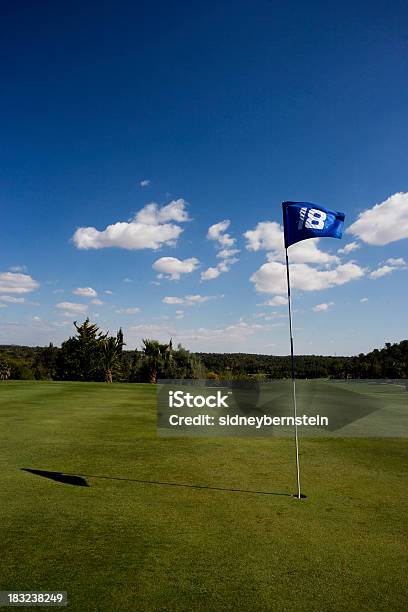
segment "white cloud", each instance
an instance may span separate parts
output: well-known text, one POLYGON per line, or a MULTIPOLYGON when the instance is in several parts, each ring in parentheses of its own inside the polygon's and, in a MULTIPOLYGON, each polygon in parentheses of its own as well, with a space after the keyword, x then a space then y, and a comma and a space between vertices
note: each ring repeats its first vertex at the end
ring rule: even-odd
POLYGON ((370 278, 372 279, 376 279, 386 275, 392 272, 395 268, 396 267, 385 265, 380 267, 376 270, 371 272, 370 274, 370 278))
POLYGON ((395 270, 399 270, 407 268, 407 264, 403 257, 398 258, 390 258, 386 260, 385 265, 381 265, 378 269, 375 270, 370 273, 370 279, 376 279, 391 273, 395 270))
POLYGON ((110 290, 105 290, 104 293, 109 295, 113 295, 113 292, 110 290))
POLYGON ((218 328, 201 328, 189 330, 184 330, 182 333, 183 338, 189 341, 218 341, 219 339, 228 340, 234 339, 241 340, 252 335, 273 330, 274 329, 282 324, 251 324, 241 319, 237 322, 227 326, 218 328))
POLYGON ((271 299, 266 301, 259 305, 272 306, 276 306, 287 305, 288 301, 287 297, 278 295, 277 295, 271 299))
POLYGON ((183 297, 167 296, 162 300, 164 304, 173 305, 179 305, 184 304, 190 306, 206 302, 214 298, 216 296, 202 296, 198 294, 190 294, 183 297))
POLYGON ((139 312, 140 312, 141 309, 137 307, 129 307, 127 308, 116 310, 117 313, 122 314, 135 314, 139 312))
POLYGON ((239 249, 231 248, 225 248, 220 250, 217 254, 217 258, 219 258, 223 259, 232 257, 239 253, 240 251, 239 249))
POLYGON ((199 265, 199 260, 194 257, 183 260, 173 257, 163 257, 154 262, 152 267, 160 273, 160 277, 165 277, 171 280, 179 280, 182 273, 183 274, 188 274, 193 272, 199 265))
POLYGON ((249 230, 244 233, 244 237, 246 238, 247 242, 246 248, 251 251, 266 250, 276 250, 278 251, 284 248, 283 234, 283 230, 279 223, 273 221, 271 222, 259 222, 254 230, 249 230))
POLYGON ((365 303, 369 301, 370 300, 366 297, 365 297, 361 299, 360 298, 360 303, 365 303))
POLYGON ((217 267, 209 267, 209 268, 201 273, 201 280, 212 280, 220 276, 221 272, 219 268, 217 267))
POLYGON ((126 277, 121 280, 125 283, 132 283, 133 281, 134 280, 128 277, 126 277))
POLYGON ((209 227, 207 234, 207 239, 215 241, 219 244, 220 247, 230 247, 234 245, 236 240, 229 235, 226 231, 230 225, 230 220, 226 219, 209 227))
POLYGON ((88 297, 93 298, 97 297, 97 293, 94 288, 88 287, 79 287, 73 290, 73 294, 84 297, 88 297))
MULTIPOLYGON (((289 259, 291 263, 305 263, 328 264, 338 263, 340 260, 338 256, 330 254, 319 249, 318 246, 319 239, 309 239, 295 244, 290 247, 288 251, 289 255, 289 259)), ((284 259, 284 254, 282 250, 280 253, 277 253, 279 259, 283 261, 284 259)))
POLYGON ((126 338, 129 338, 128 347, 131 341, 137 345, 140 344, 143 338, 153 338, 162 341, 169 341, 170 337, 175 338, 176 334, 176 329, 170 324, 142 323, 137 325, 133 325, 126 330, 126 338))
MULTIPOLYGON (((254 230, 249 230, 243 234, 247 241, 246 248, 251 251, 265 250, 270 251, 267 255, 269 261, 285 261, 284 239, 283 228, 276 222, 259 222, 254 230)), ((310 263, 329 264, 339 262, 339 257, 330 254, 323 251, 318 248, 319 239, 316 238, 303 241, 292 245, 289 250, 289 258, 291 263, 310 263)))
POLYGON ((242 342, 247 339, 255 342, 261 333, 264 342, 268 340, 267 332, 275 332, 277 324, 263 324, 249 323, 241 319, 229 325, 211 328, 212 327, 202 327, 179 330, 172 323, 152 324, 146 323, 130 327, 126 332, 126 336, 129 345, 132 344, 140 345, 141 339, 147 337, 159 339, 161 341, 168 341, 171 336, 175 344, 180 342, 193 350, 201 350, 216 351, 225 350, 233 352, 242 350, 242 342))
POLYGON ((218 267, 221 272, 227 272, 231 269, 229 268, 240 260, 239 259, 235 257, 231 258, 225 259, 223 261, 219 263, 217 267, 218 267))
POLYGON ((28 293, 33 291, 39 287, 39 283, 36 281, 29 275, 21 273, 5 272, 0 273, 0 293, 15 293, 19 294, 28 293))
POLYGON ((173 246, 183 230, 179 225, 170 222, 174 221, 178 223, 189 221, 189 217, 185 209, 185 203, 184 199, 178 199, 161 208, 155 203, 149 204, 139 211, 130 222, 120 222, 107 226, 102 232, 93 227, 81 227, 74 232, 73 240, 78 249, 97 249, 109 247, 115 247, 132 250, 149 248, 155 250, 164 245, 173 246))
POLYGON ((181 319, 184 318, 184 311, 182 310, 176 310, 175 314, 175 318, 177 319, 181 319))
POLYGON ((221 273, 225 273, 229 271, 232 265, 239 261, 234 255, 240 253, 239 249, 232 248, 237 240, 229 235, 226 231, 230 225, 230 220, 226 219, 209 227, 207 234, 207 239, 211 240, 216 242, 218 251, 217 258, 223 260, 215 266, 211 266, 201 273, 201 280, 205 281, 214 279, 219 277, 221 273))
POLYGON ((0 301, 11 303, 23 303, 26 301, 25 298, 21 297, 18 298, 13 296, 4 295, 0 295, 0 301))
POLYGON ((64 311, 63 314, 65 316, 71 316, 77 314, 85 314, 87 310, 88 306, 85 304, 75 303, 67 301, 56 304, 56 308, 64 311))
POLYGON ((181 199, 171 201, 169 204, 162 207, 155 203, 151 203, 147 205, 136 214, 135 221, 142 224, 151 225, 156 225, 173 221, 180 222, 186 222, 190 220, 187 211, 185 210, 186 202, 182 199, 181 199))
POLYGON ((317 305, 313 307, 313 311, 316 312, 323 312, 329 310, 334 304, 334 302, 328 302, 330 303, 325 303, 317 304, 317 305))
POLYGON ((202 296, 198 294, 190 294, 184 297, 187 304, 192 304, 203 303, 208 301, 212 299, 216 296, 202 296))
POLYGON ((151 183, 152 182, 148 179, 144 179, 139 182, 139 184, 142 188, 145 187, 149 186, 151 183))
MULTIPOLYGON (((364 275, 364 270, 357 264, 350 262, 351 263, 341 264, 330 270, 320 270, 312 267, 306 264, 292 264, 290 270, 292 288, 295 288, 306 291, 314 291, 329 288, 338 285, 344 284, 352 280, 360 278, 364 275)), ((255 285, 257 291, 263 293, 269 293, 280 294, 285 293, 287 288, 286 281, 286 267, 283 263, 277 262, 270 262, 263 265, 249 278, 255 285)))
POLYGON ((358 243, 354 241, 352 242, 347 244, 342 248, 338 249, 337 253, 338 252, 340 254, 347 254, 360 248, 361 248, 361 245, 358 243))
POLYGON ((286 315, 278 312, 270 312, 266 313, 262 312, 255 315, 253 316, 256 318, 262 318, 267 321, 275 320, 277 319, 286 318, 286 315))
POLYGON ((382 246, 401 239, 408 238, 408 193, 399 192, 391 196, 383 202, 374 206, 360 214, 357 220, 346 231, 351 234, 355 235, 368 244, 373 245, 382 246))
POLYGON ((91 303, 97 305, 103 305, 103 301, 102 301, 99 299, 96 298, 91 300, 91 303))
POLYGON ((232 265, 238 262, 240 260, 237 258, 228 258, 230 259, 225 259, 219 263, 216 267, 210 267, 205 271, 201 273, 201 280, 211 280, 217 278, 221 273, 225 273, 229 271, 232 265))
POLYGON ((57 289, 52 292, 55 294, 59 294, 64 293, 64 289, 60 288, 61 289, 57 289))
POLYGON ((405 258, 399 257, 401 258, 390 258, 386 260, 386 263, 392 266, 397 267, 404 267, 408 264, 407 263, 404 259, 405 258))

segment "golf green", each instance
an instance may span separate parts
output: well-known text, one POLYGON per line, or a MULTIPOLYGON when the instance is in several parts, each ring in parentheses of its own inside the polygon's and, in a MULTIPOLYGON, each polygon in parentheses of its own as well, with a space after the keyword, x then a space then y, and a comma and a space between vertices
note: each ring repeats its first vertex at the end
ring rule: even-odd
POLYGON ((209 610, 334 611, 394 611, 406 609, 407 525, 407 470, 408 444, 406 438, 318 438, 301 440, 301 465, 305 500, 295 500, 294 448, 291 438, 157 438, 154 385, 123 384, 5 381, 0 383, 0 428, 1 552, 0 590, 67 590, 70 610, 87 611, 209 610))

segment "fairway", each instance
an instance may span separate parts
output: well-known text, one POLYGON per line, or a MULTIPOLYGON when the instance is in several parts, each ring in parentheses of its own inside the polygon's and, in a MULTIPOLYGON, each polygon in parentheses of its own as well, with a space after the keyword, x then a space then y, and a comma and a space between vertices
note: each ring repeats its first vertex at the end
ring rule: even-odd
MULTIPOLYGON (((67 590, 70 611, 255 610, 321 612, 350 610, 389 611, 406 610, 407 444, 406 438, 321 438, 301 440, 301 460, 305 500, 295 500, 294 443, 288 438, 158 438, 156 434, 155 385, 60 382, 0 381, 1 590, 67 590), (55 472, 42 475, 24 470, 55 472)), ((383 388, 377 392, 386 395, 394 391, 383 388)), ((397 404, 396 416, 405 405, 397 404)))

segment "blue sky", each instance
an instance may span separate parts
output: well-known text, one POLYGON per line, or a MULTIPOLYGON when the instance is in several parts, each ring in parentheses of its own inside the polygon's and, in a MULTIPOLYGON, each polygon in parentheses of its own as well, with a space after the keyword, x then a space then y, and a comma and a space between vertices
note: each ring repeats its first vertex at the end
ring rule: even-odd
POLYGON ((282 354, 288 353, 287 313, 282 285, 281 200, 311 201, 346 213, 346 230, 342 241, 323 239, 292 247, 295 339, 297 353, 353 354, 406 338, 408 214, 407 174, 408 14, 407 2, 281 2, 264 0, 221 2, 20 2, 3 5, 0 29, 2 68, 0 175, 0 343, 58 344, 73 332, 72 321, 88 316, 113 333, 121 324, 129 347, 140 346, 141 337, 173 338, 195 351, 241 351, 282 354))

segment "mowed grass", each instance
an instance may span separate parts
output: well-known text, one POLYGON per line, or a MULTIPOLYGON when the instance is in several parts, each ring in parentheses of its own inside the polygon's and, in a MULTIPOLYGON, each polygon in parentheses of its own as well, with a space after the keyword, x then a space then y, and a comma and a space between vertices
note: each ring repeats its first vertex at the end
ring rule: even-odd
POLYGON ((254 610, 324 612, 345 610, 393 611, 406 609, 407 525, 407 439, 372 439, 305 439, 301 441, 302 478, 307 499, 300 501, 291 496, 295 491, 293 442, 289 439, 258 438, 166 439, 156 437, 155 388, 148 385, 5 381, 0 383, 0 463, 1 521, 0 590, 67 590, 70 610, 126 611, 163 610, 254 610), (26 472, 21 468, 53 471, 83 476, 90 487, 73 486, 26 472))

